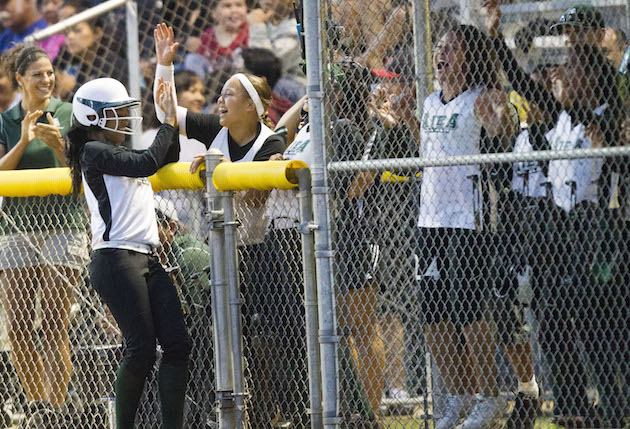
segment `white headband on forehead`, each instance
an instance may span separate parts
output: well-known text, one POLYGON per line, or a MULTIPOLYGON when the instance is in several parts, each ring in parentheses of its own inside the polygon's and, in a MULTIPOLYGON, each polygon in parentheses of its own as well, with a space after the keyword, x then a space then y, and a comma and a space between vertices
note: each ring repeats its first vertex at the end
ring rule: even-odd
POLYGON ((260 97, 258 93, 250 81, 245 75, 241 73, 237 73, 232 76, 239 80, 254 103, 259 119, 263 115, 264 111, 263 105, 260 97))

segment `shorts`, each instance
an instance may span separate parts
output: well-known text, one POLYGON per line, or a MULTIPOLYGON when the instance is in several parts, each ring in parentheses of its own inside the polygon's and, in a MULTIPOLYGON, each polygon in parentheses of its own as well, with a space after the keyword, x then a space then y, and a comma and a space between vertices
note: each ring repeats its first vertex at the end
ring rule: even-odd
POLYGON ((88 244, 88 237, 85 231, 79 230, 52 230, 11 234, 0 236, 0 270, 20 268, 28 268, 43 265, 63 266, 73 269, 83 269, 89 263, 88 244))
POLYGON ((420 228, 417 251, 415 256, 416 268, 416 281, 420 303, 421 314, 424 318, 425 323, 432 324, 449 320, 458 326, 464 326, 476 321, 486 318, 489 298, 488 275, 488 266, 492 257, 485 234, 472 230, 448 228, 420 228))

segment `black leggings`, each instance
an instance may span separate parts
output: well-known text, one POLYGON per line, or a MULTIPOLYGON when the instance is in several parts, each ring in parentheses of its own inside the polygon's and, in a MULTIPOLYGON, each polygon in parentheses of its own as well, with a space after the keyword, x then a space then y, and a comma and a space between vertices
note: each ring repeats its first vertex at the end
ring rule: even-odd
POLYGON ((90 268, 91 282, 101 298, 108 306, 120 328, 125 342, 125 348, 116 383, 116 417, 118 429, 133 428, 136 412, 146 379, 153 367, 156 359, 156 339, 162 347, 163 353, 158 374, 158 381, 164 428, 181 428, 183 424, 183 412, 186 387, 188 379, 188 364, 192 344, 185 325, 181 306, 177 292, 171 280, 155 256, 122 249, 101 249, 93 252, 90 268))

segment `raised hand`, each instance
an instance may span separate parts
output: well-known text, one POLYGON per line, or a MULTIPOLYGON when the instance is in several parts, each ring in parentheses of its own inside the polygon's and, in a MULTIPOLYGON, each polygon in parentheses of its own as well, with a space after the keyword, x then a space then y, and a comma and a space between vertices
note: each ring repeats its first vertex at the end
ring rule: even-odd
POLYGON ((48 121, 48 124, 40 122, 35 124, 33 128, 34 136, 59 153, 64 152, 65 144, 62 138, 61 133, 53 118, 51 113, 47 112, 46 116, 48 121))
POLYGON ((42 111, 39 110, 31 112, 29 110, 21 123, 21 140, 23 144, 28 144, 36 137, 35 132, 35 125, 37 120, 43 113, 42 111))
POLYGON ((165 66, 170 66, 173 64, 173 60, 176 54, 179 43, 174 41, 174 33, 172 27, 169 27, 164 23, 158 24, 154 32, 154 36, 156 49, 156 53, 158 64, 165 66))
POLYGON ((158 105, 165 113, 165 118, 164 122, 176 127, 177 125, 177 103, 174 88, 172 84, 163 80, 163 79, 159 77, 156 100, 158 105))
POLYGON ((485 27, 490 37, 495 38, 499 36, 499 26, 502 15, 499 5, 498 0, 488 0, 483 3, 482 7, 483 7, 487 10, 487 14, 485 18, 485 27))

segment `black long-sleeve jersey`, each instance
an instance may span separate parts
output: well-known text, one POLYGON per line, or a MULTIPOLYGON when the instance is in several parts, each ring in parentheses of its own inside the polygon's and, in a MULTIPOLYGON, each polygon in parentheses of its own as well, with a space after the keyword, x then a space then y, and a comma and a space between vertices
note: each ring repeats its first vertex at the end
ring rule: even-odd
POLYGON ((81 158, 82 177, 85 195, 91 215, 92 247, 124 247, 124 245, 109 245, 105 242, 132 243, 157 247, 159 242, 152 189, 148 177, 154 174, 167 163, 178 161, 179 147, 178 130, 167 124, 162 124, 152 145, 146 150, 134 150, 97 141, 86 142, 81 158))

